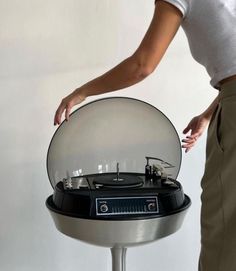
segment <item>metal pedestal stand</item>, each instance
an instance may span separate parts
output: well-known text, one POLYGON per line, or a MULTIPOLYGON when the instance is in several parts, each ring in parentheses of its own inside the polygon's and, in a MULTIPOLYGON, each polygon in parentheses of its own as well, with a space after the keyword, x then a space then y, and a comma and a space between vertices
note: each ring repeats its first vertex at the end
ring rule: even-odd
POLYGON ((158 240, 176 232, 181 226, 187 211, 191 203, 191 201, 189 197, 185 195, 185 204, 178 212, 170 215, 148 219, 126 220, 118 220, 114 221, 78 218, 65 215, 58 212, 53 205, 53 201, 52 196, 48 197, 46 204, 54 221, 56 228, 62 233, 75 239, 94 245, 110 248, 112 256, 112 271, 126 271, 126 255, 127 247, 131 247, 146 244, 158 240))
POLYGON ((127 248, 123 247, 113 247, 111 248, 112 260, 112 271, 125 271, 126 269, 126 254, 127 248))

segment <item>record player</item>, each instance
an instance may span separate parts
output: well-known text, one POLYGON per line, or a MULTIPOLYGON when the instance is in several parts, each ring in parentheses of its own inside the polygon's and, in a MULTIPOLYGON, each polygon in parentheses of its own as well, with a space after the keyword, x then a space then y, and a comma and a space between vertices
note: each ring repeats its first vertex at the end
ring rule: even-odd
MULTIPOLYGON (((119 173, 119 165, 117 162, 117 173, 111 173, 97 174, 75 177, 69 177, 60 182, 56 185, 53 198, 53 202, 55 206, 60 212, 71 216, 98 219, 143 219, 147 217, 156 217, 168 214, 174 213, 184 204, 184 194, 181 184, 177 181, 167 177, 163 170, 161 172, 161 167, 146 165, 146 174, 130 173, 119 173)), ((169 167, 167 163, 163 161, 161 163, 169 167)), ((147 157, 148 162, 151 157, 147 157)), ((152 158, 156 160, 157 158, 152 158)))
POLYGON ((82 106, 71 115, 68 122, 64 121, 54 134, 49 147, 47 158, 47 167, 49 179, 54 190, 53 195, 49 196, 46 203, 58 230, 71 237, 95 245, 110 247, 113 255, 113 271, 125 271, 125 252, 127 247, 148 243, 172 234, 180 228, 191 202, 190 198, 184 193, 183 188, 177 178, 181 162, 181 146, 176 130, 170 121, 161 111, 149 104, 139 100, 123 97, 113 97, 94 101, 82 106))

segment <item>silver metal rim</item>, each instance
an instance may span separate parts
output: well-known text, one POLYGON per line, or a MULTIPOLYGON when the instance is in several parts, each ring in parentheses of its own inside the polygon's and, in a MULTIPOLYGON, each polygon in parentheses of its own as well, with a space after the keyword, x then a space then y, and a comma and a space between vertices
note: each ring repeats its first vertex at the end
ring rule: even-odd
POLYGON ((184 209, 183 211, 167 216, 157 218, 140 220, 120 220, 116 221, 104 220, 98 220, 78 218, 63 215, 50 210, 49 210, 57 229, 64 234, 71 237, 90 244, 107 247, 126 247, 135 246, 155 241, 174 233, 180 228, 188 209, 184 209))

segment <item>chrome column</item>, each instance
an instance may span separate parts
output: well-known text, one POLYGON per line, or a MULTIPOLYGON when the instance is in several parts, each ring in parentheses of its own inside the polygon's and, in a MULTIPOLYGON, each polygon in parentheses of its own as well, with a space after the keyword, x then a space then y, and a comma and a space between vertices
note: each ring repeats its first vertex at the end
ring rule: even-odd
POLYGON ((125 271, 126 269, 126 254, 127 248, 123 247, 113 247, 111 248, 112 260, 112 271, 125 271))

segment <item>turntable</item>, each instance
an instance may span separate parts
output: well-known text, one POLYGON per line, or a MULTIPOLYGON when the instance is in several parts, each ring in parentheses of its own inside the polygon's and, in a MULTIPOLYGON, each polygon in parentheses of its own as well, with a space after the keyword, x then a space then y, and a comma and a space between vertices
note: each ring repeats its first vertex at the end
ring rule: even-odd
POLYGON ((125 271, 125 255, 127 247, 149 243, 174 233, 181 227, 186 213, 191 203, 190 198, 184 194, 182 186, 176 179, 180 168, 181 160, 181 148, 179 138, 173 125, 163 113, 151 105, 139 100, 121 97, 101 99, 81 107, 72 114, 68 122, 64 121, 54 134, 48 150, 47 162, 48 176, 54 190, 54 194, 48 197, 46 204, 59 231, 71 237, 94 245, 110 247, 113 259, 113 271, 125 271))

